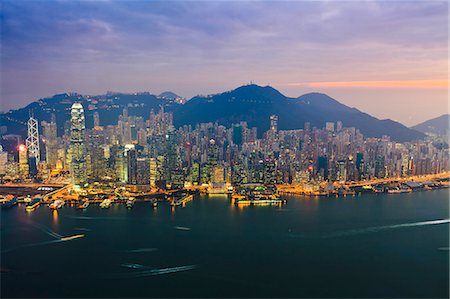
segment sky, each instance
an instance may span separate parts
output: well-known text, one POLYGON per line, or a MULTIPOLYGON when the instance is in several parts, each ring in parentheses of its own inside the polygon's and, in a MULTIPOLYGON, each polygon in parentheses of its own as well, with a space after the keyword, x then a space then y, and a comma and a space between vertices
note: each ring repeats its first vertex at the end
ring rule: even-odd
POLYGON ((168 90, 188 98, 197 95, 223 92, 251 82, 261 85, 271 85, 287 96, 294 97, 313 91, 326 93, 340 102, 382 119, 389 118, 410 126, 448 112, 448 21, 449 9, 447 1, 203 1, 51 1, 1 0, 0 5, 1 37, 1 92, 1 111, 19 108, 37 99, 65 92, 77 92, 83 94, 103 94, 107 91, 135 92, 148 91, 156 94, 168 90))

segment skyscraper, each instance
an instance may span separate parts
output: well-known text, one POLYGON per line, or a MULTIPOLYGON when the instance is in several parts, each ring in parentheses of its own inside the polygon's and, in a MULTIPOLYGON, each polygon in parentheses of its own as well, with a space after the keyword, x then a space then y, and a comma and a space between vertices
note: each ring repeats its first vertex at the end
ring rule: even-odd
POLYGON ((57 127, 55 122, 48 122, 42 121, 41 125, 43 130, 43 134, 45 146, 46 158, 47 165, 52 169, 56 167, 57 159, 58 159, 57 152, 58 149, 57 144, 57 127))
POLYGON ((100 125, 100 119, 98 111, 95 111, 93 114, 93 119, 94 127, 99 127, 100 125))
POLYGON ((80 103, 74 103, 71 108, 71 127, 70 132, 71 138, 70 145, 72 157, 72 164, 71 162, 72 170, 72 181, 75 186, 83 186, 87 179, 86 168, 86 157, 85 146, 84 142, 85 136, 85 119, 83 107, 80 103))
POLYGON ((21 177, 23 178, 28 177, 29 173, 28 155, 26 146, 24 144, 20 144, 18 148, 19 152, 19 172, 21 177))
POLYGON ((278 116, 276 115, 271 115, 270 118, 270 130, 274 132, 275 134, 278 130, 278 116))
POLYGON ((39 163, 40 159, 39 137, 38 122, 33 116, 31 114, 27 124, 28 128, 28 136, 26 140, 26 147, 28 151, 28 157, 33 158, 31 163, 35 163, 32 167, 37 169, 37 164, 39 163))

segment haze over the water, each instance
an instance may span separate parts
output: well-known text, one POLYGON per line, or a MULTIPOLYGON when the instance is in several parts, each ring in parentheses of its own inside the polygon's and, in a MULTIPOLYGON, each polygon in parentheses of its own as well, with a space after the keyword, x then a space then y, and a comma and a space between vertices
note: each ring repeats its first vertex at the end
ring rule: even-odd
POLYGON ((195 95, 222 92, 252 81, 261 85, 271 85, 286 95, 294 97, 313 91, 324 92, 342 102, 381 118, 391 118, 410 126, 448 111, 447 93, 448 81, 448 1, 413 1, 287 2, 197 2, 91 1, 18 1, 2 0, 1 15, 2 38, 1 69, 1 111, 19 108, 38 98, 69 91, 74 91, 85 94, 102 94, 109 90, 126 92, 147 91, 157 94, 168 89, 188 98, 195 95))

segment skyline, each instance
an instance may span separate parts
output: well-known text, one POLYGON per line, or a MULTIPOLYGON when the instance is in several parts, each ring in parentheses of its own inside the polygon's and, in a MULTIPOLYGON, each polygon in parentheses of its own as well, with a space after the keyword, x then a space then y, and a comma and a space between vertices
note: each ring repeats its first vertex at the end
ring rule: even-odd
POLYGON ((84 94, 102 94, 109 90, 124 92, 149 91, 156 94, 168 90, 187 98, 200 94, 219 93, 253 81, 261 85, 270 85, 292 98, 310 92, 323 92, 345 104, 382 119, 389 118, 410 126, 448 112, 447 92, 448 6, 447 1, 415 2, 261 2, 175 2, 170 5, 160 2, 54 2, 21 2, 3 1, 1 10, 2 34, 1 83, 2 111, 19 108, 33 101, 59 93, 72 91, 84 94))

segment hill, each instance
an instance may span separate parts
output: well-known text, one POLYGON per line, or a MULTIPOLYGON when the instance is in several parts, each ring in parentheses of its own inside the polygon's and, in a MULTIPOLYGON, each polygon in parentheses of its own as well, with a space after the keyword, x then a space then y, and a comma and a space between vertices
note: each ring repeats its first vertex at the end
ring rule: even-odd
POLYGON ((175 107, 174 120, 176 125, 191 124, 216 121, 221 124, 228 126, 239 121, 247 121, 249 125, 257 127, 259 135, 269 128, 269 118, 272 113, 278 115, 279 123, 279 129, 296 129, 303 128, 305 122, 310 122, 312 126, 323 127, 327 121, 342 121, 344 126, 357 128, 367 137, 379 137, 387 135, 400 142, 423 138, 423 133, 410 129, 399 123, 388 119, 380 120, 356 109, 349 107, 322 93, 309 93, 296 98, 288 98, 275 89, 269 86, 263 87, 256 85, 246 85, 231 91, 204 97, 195 97, 182 106, 175 107))
POLYGON ((418 131, 425 133, 432 133, 438 135, 442 135, 440 136, 447 135, 449 132, 450 120, 450 116, 449 114, 445 114, 440 116, 426 121, 412 127, 411 128, 418 131))
POLYGON ((166 110, 174 112, 174 125, 177 127, 188 124, 194 125, 199 123, 216 122, 227 126, 242 121, 247 121, 250 127, 257 127, 259 136, 269 128, 269 115, 276 114, 279 118, 279 130, 303 128, 305 122, 310 122, 312 126, 323 128, 327 121, 342 121, 345 127, 356 127, 367 137, 380 137, 388 134, 392 139, 400 142, 423 138, 424 134, 391 120, 380 120, 356 109, 349 107, 322 93, 309 93, 296 98, 286 97, 277 90, 269 86, 264 87, 253 84, 239 87, 230 91, 213 95, 195 97, 184 104, 179 104, 171 100, 147 93, 128 94, 116 93, 94 96, 84 96, 77 94, 62 94, 36 101, 21 109, 10 111, 0 115, 1 122, 8 127, 8 133, 26 135, 26 121, 31 109, 39 120, 50 120, 52 113, 56 115, 59 133, 63 132, 65 124, 70 117, 70 108, 73 102, 80 101, 84 107, 86 115, 86 127, 93 127, 93 112, 99 111, 101 125, 109 125, 116 124, 119 116, 126 106, 130 115, 142 116, 147 119, 152 108, 156 113, 163 105, 166 110))

